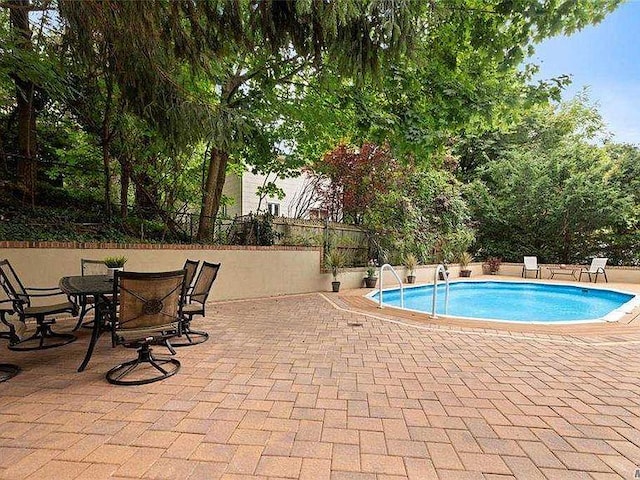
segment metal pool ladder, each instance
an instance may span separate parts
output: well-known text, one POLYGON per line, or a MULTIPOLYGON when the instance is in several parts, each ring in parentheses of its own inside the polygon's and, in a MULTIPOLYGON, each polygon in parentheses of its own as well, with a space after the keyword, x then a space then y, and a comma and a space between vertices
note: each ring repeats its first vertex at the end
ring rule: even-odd
POLYGON ((400 277, 394 269, 390 264, 384 264, 380 267, 379 272, 379 308, 383 308, 383 292, 382 288, 383 278, 383 272, 386 266, 390 270, 398 281, 400 286, 401 298, 401 307, 404 308, 404 299, 403 284, 400 277))
POLYGON ((442 274, 445 280, 445 316, 448 311, 449 284, 448 272, 443 264, 439 264, 436 268, 434 272, 433 290, 432 299, 432 318, 437 318, 436 310, 437 296, 438 273, 442 272, 442 274))

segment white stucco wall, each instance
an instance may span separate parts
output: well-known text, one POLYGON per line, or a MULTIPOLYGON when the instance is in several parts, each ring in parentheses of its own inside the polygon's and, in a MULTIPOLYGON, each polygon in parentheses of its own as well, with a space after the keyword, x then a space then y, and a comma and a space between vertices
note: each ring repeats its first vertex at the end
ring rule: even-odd
POLYGON ((238 248, 182 249, 123 249, 109 248, 105 249, 79 248, 0 248, 0 258, 8 258, 25 286, 36 287, 46 287, 57 286, 60 278, 64 276, 80 275, 80 258, 103 259, 109 256, 127 256, 126 270, 148 272, 181 269, 186 259, 203 260, 222 264, 220 271, 210 298, 214 300, 249 298, 330 290, 331 276, 320 272, 320 249, 307 248, 293 249, 273 247, 242 247, 238 248))

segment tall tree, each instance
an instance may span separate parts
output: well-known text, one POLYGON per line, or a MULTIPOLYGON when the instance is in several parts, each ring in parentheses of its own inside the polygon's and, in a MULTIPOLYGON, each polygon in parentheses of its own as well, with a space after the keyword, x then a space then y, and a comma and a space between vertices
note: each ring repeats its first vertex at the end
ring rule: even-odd
MULTIPOLYGON (((86 102, 99 113, 91 122, 101 144, 105 205, 111 202, 111 180, 117 167, 113 159, 118 158, 121 174, 139 185, 147 182, 137 166, 147 164, 145 155, 123 162, 116 156, 124 136, 117 123, 125 112, 137 116, 161 141, 166 156, 187 152, 203 140, 212 146, 204 168, 199 238, 208 239, 220 201, 227 164, 246 155, 248 143, 266 156, 272 155, 282 125, 292 118, 296 120, 286 138, 297 150, 285 158, 288 166, 319 157, 338 142, 343 131, 359 140, 390 141, 393 148, 428 164, 433 150, 441 148, 455 129, 482 116, 493 107, 506 73, 535 41, 556 32, 573 30, 600 19, 618 2, 602 1, 532 3, 494 0, 479 7, 475 0, 455 2, 423 2, 419 0, 347 0, 336 2, 317 0, 192 0, 123 2, 111 0, 60 0, 49 5, 37 0, 15 0, 0 4, 11 11, 11 3, 58 9, 68 55, 79 64, 70 70, 87 81, 69 81, 70 89, 80 93, 73 101, 81 104, 86 91, 97 88, 96 101, 86 102), (308 118, 301 120, 295 113, 313 90, 329 85, 333 87, 314 104, 307 105, 308 118), (306 138, 290 132, 303 124, 306 138), (312 145, 315 136, 323 140, 312 145), (80 82, 89 88, 76 88, 80 82)), ((35 75, 22 75, 39 88, 42 83, 35 75)), ((27 54, 21 66, 35 63, 27 54)), ((260 164, 259 154, 245 160, 260 164)), ((126 187, 120 194, 126 199, 126 187)))
MULTIPOLYGON (((16 161, 17 168, 18 186, 28 200, 34 205, 37 189, 39 151, 37 131, 37 116, 46 106, 51 95, 62 96, 65 88, 58 67, 58 63, 50 48, 51 39, 56 33, 51 16, 52 0, 8 0, 0 3, 2 13, 8 12, 8 30, 0 48, 0 76, 7 75, 14 82, 15 101, 13 105, 16 122, 15 135, 6 135, 17 139, 7 147, 8 152, 16 161)), ((6 17, 0 14, 0 22, 4 22, 6 17)))
POLYGON ((556 113, 552 106, 533 110, 514 132, 506 136, 499 156, 479 169, 478 178, 481 182, 474 183, 468 190, 466 197, 471 204, 478 226, 478 243, 486 254, 500 256, 512 261, 520 261, 522 256, 534 252, 544 261, 569 263, 574 262, 583 263, 591 256, 606 253, 611 244, 609 240, 612 230, 632 219, 635 211, 632 198, 623 191, 612 176, 619 168, 604 148, 592 144, 602 130, 601 120, 593 108, 577 100, 562 106, 556 113))
POLYGON ((360 79, 356 82, 328 70, 321 78, 300 76, 280 88, 284 114, 289 121, 282 124, 281 131, 296 147, 295 155, 302 156, 308 162, 315 161, 342 141, 358 144, 369 141, 381 144, 388 141, 398 159, 409 156, 426 165, 444 159, 443 149, 454 137, 479 132, 509 123, 508 119, 534 104, 558 97, 568 80, 566 76, 529 85, 535 69, 532 65, 520 70, 519 61, 533 49, 533 44, 547 36, 561 32, 568 33, 601 19, 619 2, 565 2, 560 5, 553 2, 484 2, 481 8, 476 2, 431 2, 420 18, 425 28, 412 40, 412 55, 403 55, 381 68, 376 79, 360 79))
POLYGON ((115 75, 132 109, 156 126, 160 131, 177 144, 193 141, 197 137, 213 140, 202 204, 199 237, 203 239, 210 233, 212 220, 217 214, 231 144, 245 132, 235 130, 245 122, 237 111, 237 94, 251 81, 261 76, 261 87, 266 89, 281 77, 282 64, 289 65, 292 59, 301 59, 311 68, 317 69, 326 57, 337 63, 344 73, 372 72, 387 58, 402 52, 410 42, 423 3, 403 0, 361 2, 357 1, 331 2, 262 1, 257 3, 223 0, 203 2, 156 2, 151 9, 146 2, 60 2, 62 15, 69 24, 70 40, 89 62, 95 61, 93 44, 97 41, 109 43, 118 67, 115 75), (208 103, 202 105, 200 94, 209 89, 208 103), (196 79, 195 83, 189 80, 190 72, 181 67, 187 63, 196 79), (198 84, 198 78, 216 79, 207 85, 198 84))
MULTIPOLYGON (((36 87, 32 80, 22 75, 18 72, 13 72, 12 76, 15 81, 18 125, 18 154, 17 159, 19 184, 33 205, 35 198, 37 169, 36 164, 37 151, 35 93, 36 87)), ((14 56, 24 58, 33 53, 32 34, 29 17, 31 6, 30 0, 9 0, 7 6, 10 12, 10 20, 12 31, 14 35, 14 56)))

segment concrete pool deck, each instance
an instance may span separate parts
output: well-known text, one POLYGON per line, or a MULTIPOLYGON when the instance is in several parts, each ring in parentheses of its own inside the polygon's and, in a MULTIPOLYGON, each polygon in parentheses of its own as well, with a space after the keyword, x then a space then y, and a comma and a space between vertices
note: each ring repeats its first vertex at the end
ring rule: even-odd
MULTIPOLYGON (((81 331, 75 344, 40 352, 12 352, 3 347, 1 361, 20 364, 24 372, 0 386, 0 479, 97 479, 101 478, 198 479, 355 479, 359 480, 428 479, 594 479, 633 478, 640 465, 640 325, 637 319, 621 325, 600 325, 601 331, 527 332, 443 323, 433 325, 421 319, 397 317, 390 309, 361 308, 355 300, 365 289, 338 294, 325 293, 210 304, 207 318, 193 323, 211 333, 209 342, 177 351, 183 367, 178 374, 162 382, 138 387, 118 387, 107 384, 103 374, 111 367, 135 353, 129 349, 111 348, 108 336, 102 337, 86 372, 75 371, 84 354, 90 331, 81 331)), ((60 322, 59 331, 73 323, 60 322)))

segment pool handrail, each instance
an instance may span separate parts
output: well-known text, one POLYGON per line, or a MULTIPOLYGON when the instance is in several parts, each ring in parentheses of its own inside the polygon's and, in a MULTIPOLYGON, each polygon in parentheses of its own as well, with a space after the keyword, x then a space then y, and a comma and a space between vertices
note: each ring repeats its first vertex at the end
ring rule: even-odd
POLYGON ((404 301, 403 284, 401 279, 395 270, 390 264, 386 263, 381 266, 379 270, 379 304, 378 308, 383 308, 383 291, 382 287, 383 281, 383 271, 385 267, 389 267, 388 268, 399 282, 401 295, 401 307, 404 308, 404 301))
POLYGON ((440 264, 435 268, 434 275, 433 287, 432 302, 432 318, 435 319, 437 318, 436 310, 437 296, 437 291, 438 275, 441 271, 443 276, 445 280, 445 316, 448 312, 449 283, 448 273, 444 264, 440 264))

